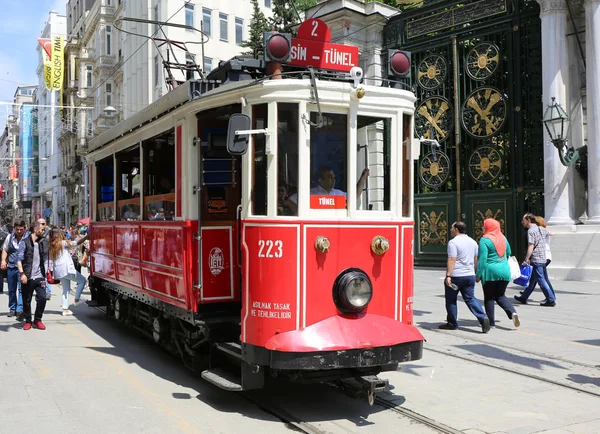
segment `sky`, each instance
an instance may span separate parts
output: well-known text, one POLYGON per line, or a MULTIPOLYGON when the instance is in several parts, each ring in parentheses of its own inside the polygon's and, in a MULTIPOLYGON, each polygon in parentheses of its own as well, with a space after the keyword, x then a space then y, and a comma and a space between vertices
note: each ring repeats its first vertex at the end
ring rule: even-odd
MULTIPOLYGON (((0 46, 0 101, 12 101, 17 87, 24 84, 38 84, 36 73, 38 59, 37 46, 39 38, 48 18, 48 13, 53 10, 64 16, 66 8, 67 0, 0 0, 0 38, 3 42, 0 46)), ((6 119, 6 107, 0 104, 0 129, 4 126, 6 119)))

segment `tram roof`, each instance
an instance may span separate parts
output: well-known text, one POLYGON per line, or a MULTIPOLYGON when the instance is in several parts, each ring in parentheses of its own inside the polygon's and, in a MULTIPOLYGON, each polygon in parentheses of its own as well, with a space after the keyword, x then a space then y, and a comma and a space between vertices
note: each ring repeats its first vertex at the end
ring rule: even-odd
POLYGON ((191 101, 248 86, 256 82, 241 81, 222 84, 213 81, 201 80, 189 80, 166 94, 140 111, 127 118, 108 130, 95 137, 89 141, 89 152, 94 151, 115 140, 143 126, 148 123, 165 115, 175 109, 191 101), (208 89, 203 92, 199 89, 208 89))

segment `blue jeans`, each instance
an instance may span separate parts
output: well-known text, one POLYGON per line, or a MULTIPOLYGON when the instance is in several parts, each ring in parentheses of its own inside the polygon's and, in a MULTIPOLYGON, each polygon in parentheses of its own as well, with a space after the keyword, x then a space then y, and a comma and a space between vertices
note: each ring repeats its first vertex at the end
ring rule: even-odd
MULTIPOLYGON (((531 294, 534 290, 537 283, 537 279, 536 274, 532 273, 527 290, 522 293, 524 293, 531 294)), ((547 272, 547 268, 548 266, 551 262, 551 260, 547 260, 545 265, 544 268, 544 276, 552 293, 554 294, 554 299, 556 299, 555 293, 547 272)))
POLYGON ((75 282, 77 284, 76 288, 75 299, 79 300, 83 291, 86 282, 86 278, 81 274, 79 272, 75 272, 75 274, 69 274, 66 276, 60 278, 61 284, 63 289, 62 300, 62 308, 67 310, 69 305, 68 301, 69 291, 70 293, 71 282, 75 282))
POLYGON ((7 273, 8 292, 9 298, 9 310, 12 312, 16 312, 18 313, 23 311, 22 295, 20 277, 18 269, 16 268, 8 268, 7 273))
POLYGON ((547 272, 547 264, 535 263, 531 263, 532 269, 532 273, 529 285, 522 295, 523 299, 527 300, 531 295, 534 289, 536 283, 539 284, 540 288, 542 291, 548 302, 556 302, 556 299, 554 291, 550 284, 549 284, 547 272))
POLYGON ((453 326, 457 326, 457 300, 458 292, 462 294, 463 299, 472 313, 476 316, 480 323, 483 324, 484 319, 487 317, 478 299, 474 295, 474 289, 476 280, 475 276, 467 276, 463 277, 451 277, 452 283, 456 285, 460 290, 456 291, 445 284, 445 295, 447 315, 447 323, 453 326))

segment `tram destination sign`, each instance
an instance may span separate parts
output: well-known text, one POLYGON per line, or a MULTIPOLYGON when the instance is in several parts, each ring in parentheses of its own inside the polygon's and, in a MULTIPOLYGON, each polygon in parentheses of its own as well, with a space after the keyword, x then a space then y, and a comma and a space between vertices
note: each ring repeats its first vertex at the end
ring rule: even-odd
POLYGON ((357 46, 331 43, 331 34, 327 25, 321 19, 310 19, 303 22, 300 26, 298 32, 298 38, 291 38, 291 59, 288 63, 289 65, 318 68, 338 71, 349 72, 352 67, 358 66, 359 56, 359 51, 357 46))
POLYGON ((442 11, 413 20, 406 23, 406 37, 409 39, 435 32, 441 30, 475 21, 497 15, 507 12, 506 0, 481 0, 470 4, 451 7, 442 11))

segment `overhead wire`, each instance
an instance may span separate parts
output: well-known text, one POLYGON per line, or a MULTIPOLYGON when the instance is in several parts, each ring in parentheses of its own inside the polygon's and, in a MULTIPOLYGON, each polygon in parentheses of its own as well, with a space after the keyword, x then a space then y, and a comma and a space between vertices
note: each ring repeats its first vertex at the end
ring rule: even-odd
MULTIPOLYGON (((126 63, 134 56, 145 46, 149 39, 146 39, 133 53, 122 62, 121 67, 126 63)), ((96 87, 88 94, 90 95, 94 94, 97 90, 117 73, 116 67, 115 70, 96 87)), ((163 23, 167 23, 189 4, 193 0, 185 0, 182 6, 163 23)), ((157 29, 152 33, 152 37, 159 33, 158 32, 162 30, 163 24, 159 24, 157 29)), ((80 102, 77 107, 81 107, 84 102, 80 102)), ((52 132, 56 132, 60 127, 56 127, 52 132)), ((47 137, 44 137, 44 142, 47 137)), ((40 144, 42 141, 40 139, 40 144)))

